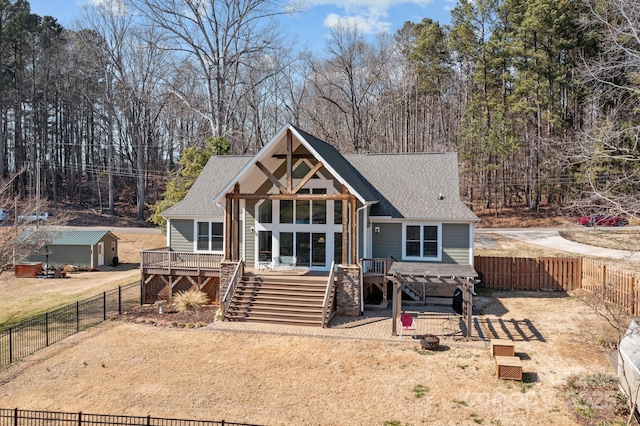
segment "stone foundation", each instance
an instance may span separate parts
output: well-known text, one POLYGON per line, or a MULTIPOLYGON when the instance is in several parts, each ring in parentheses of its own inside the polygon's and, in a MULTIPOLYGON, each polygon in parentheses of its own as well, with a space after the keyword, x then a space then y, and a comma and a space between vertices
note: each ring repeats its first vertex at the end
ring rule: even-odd
POLYGON ((220 302, 223 299, 238 262, 226 261, 222 261, 220 264, 220 302))
POLYGON ((362 311, 361 302, 360 267, 357 265, 338 265, 336 273, 337 314, 343 316, 360 316, 362 311))

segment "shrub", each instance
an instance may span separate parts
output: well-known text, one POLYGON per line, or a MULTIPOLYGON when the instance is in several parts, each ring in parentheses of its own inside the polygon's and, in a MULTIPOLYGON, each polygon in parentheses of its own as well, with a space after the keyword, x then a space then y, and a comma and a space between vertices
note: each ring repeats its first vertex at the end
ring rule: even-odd
POLYGON ((188 291, 182 291, 178 292, 174 299, 176 309, 180 312, 193 311, 197 312, 200 308, 208 303, 208 298, 206 294, 198 290, 190 290, 188 291))

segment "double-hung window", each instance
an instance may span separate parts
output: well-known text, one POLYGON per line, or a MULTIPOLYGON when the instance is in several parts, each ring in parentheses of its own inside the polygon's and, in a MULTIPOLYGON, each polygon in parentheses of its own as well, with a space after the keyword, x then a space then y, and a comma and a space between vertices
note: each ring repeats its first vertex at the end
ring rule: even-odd
POLYGON ((403 227, 403 257, 410 260, 441 260, 441 228, 439 225, 417 224, 405 224, 403 227))
POLYGON ((224 250, 223 241, 224 239, 223 222, 197 222, 197 234, 196 251, 210 251, 221 252, 224 250))

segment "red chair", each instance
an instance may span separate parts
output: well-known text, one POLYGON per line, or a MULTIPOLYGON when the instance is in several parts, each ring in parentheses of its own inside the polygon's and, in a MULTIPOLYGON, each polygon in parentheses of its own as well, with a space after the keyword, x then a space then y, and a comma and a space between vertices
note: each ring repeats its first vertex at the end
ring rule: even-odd
POLYGON ((416 328, 412 317, 411 314, 405 313, 401 315, 400 319, 402 326, 400 332, 400 337, 401 339, 405 330, 409 331, 413 331, 413 335, 415 339, 416 335, 416 328))

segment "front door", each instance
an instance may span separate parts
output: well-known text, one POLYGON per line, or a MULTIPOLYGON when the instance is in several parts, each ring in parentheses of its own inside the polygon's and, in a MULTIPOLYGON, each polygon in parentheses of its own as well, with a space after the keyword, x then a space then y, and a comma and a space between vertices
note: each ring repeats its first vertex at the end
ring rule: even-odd
POLYGON ((98 260, 98 266, 103 266, 104 264, 104 242, 99 242, 98 245, 98 257, 97 262, 98 260))
POLYGON ((296 266, 301 267, 327 268, 326 233, 318 232, 279 232, 279 252, 281 256, 292 256, 296 257, 296 266))

